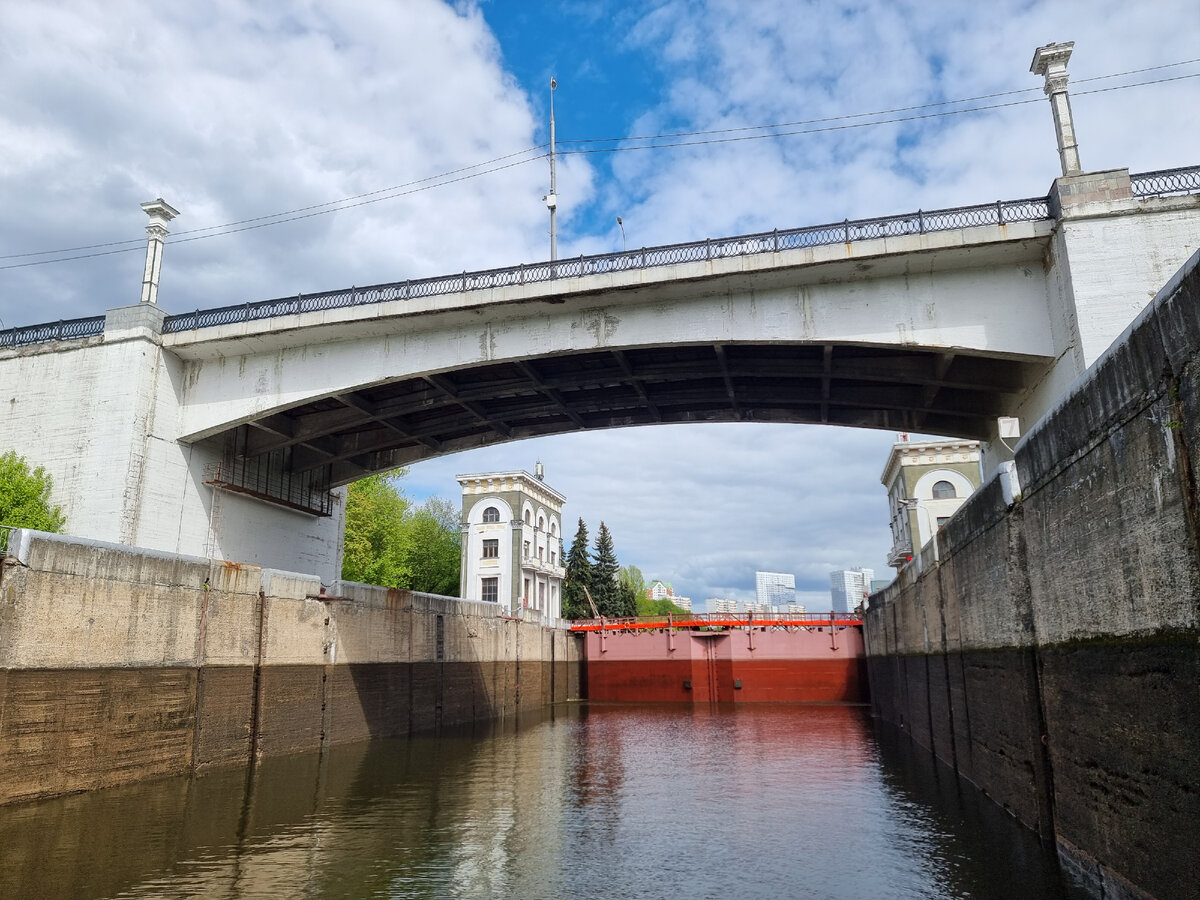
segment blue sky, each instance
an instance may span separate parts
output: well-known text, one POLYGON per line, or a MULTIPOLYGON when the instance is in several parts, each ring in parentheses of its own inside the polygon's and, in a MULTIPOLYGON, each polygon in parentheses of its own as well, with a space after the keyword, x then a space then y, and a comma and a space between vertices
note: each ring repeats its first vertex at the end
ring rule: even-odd
MULTIPOLYGON (((1072 97, 1084 168, 1146 170, 1200 163, 1200 78, 1088 94, 1141 79, 1200 74, 1200 64, 1116 80, 1091 78, 1200 57, 1200 5, 1193 1, 1007 0, 984 4, 929 0, 782 3, 759 0, 691 0, 444 3, 440 0, 147 4, 133 0, 6 0, 0 7, 0 276, 0 323, 9 326, 87 315, 136 301, 140 285, 145 200, 161 195, 181 211, 165 254, 160 303, 170 312, 547 258, 547 167, 545 159, 315 217, 199 240, 198 230, 366 194, 511 154, 545 142, 549 75, 557 76, 561 256, 618 249, 620 215, 630 247, 1044 194, 1058 171, 1050 111, 1028 66, 1037 45, 1073 39, 1072 97), (580 140, 719 130, 829 118, 839 130, 669 149, 569 155, 580 140), (978 112, 880 125, 862 114, 1022 90, 989 102, 1032 101, 978 112), (45 255, 43 251, 115 242, 128 245, 45 255)), ((513 444, 420 464, 405 481, 413 495, 454 494, 456 473, 547 465, 547 479, 568 496, 567 521, 608 522, 620 557, 696 598, 751 595, 756 568, 796 573, 799 593, 820 606, 833 568, 866 565, 883 572, 889 540, 880 474, 893 434, 826 428, 738 425, 622 430, 513 444)))

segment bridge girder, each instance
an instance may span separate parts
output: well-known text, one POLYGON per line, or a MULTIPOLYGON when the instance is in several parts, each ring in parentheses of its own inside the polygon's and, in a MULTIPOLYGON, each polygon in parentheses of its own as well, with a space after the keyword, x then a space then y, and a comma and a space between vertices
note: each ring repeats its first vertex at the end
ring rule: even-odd
POLYGON ((299 474, 328 466, 331 486, 434 456, 496 443, 565 432, 641 425, 735 421, 824 424, 934 433, 973 438, 986 438, 996 416, 1008 413, 1043 362, 939 350, 837 345, 831 343, 732 343, 643 348, 616 348, 478 365, 457 370, 406 377, 334 394, 257 418, 229 433, 245 458, 284 451, 287 468, 299 474))

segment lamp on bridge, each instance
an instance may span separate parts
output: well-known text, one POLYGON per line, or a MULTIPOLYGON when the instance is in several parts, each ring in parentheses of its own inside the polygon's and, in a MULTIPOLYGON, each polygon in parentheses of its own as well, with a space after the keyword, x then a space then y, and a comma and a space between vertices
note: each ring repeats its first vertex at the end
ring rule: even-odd
POLYGON ((150 218, 150 224, 146 226, 148 236, 148 240, 141 298, 141 303, 156 304, 164 241, 168 233, 166 224, 180 213, 159 197, 155 200, 141 204, 141 208, 150 218))

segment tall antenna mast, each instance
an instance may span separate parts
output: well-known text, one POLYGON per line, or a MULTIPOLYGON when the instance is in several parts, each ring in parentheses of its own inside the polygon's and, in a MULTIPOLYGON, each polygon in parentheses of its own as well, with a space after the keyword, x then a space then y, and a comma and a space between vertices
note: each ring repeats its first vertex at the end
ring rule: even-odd
POLYGON ((544 199, 549 210, 550 218, 550 261, 556 261, 557 255, 556 208, 557 204, 556 189, 556 170, 554 100, 554 91, 558 85, 553 76, 550 81, 550 188, 549 193, 544 199))

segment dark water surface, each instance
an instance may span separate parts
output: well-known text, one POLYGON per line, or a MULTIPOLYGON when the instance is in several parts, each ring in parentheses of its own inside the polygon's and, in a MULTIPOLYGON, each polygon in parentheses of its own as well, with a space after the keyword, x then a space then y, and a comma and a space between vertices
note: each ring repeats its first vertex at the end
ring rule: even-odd
POLYGON ((250 779, 245 769, 229 769, 197 778, 179 778, 0 809, 0 896, 28 898, 153 897, 238 898, 942 898, 1064 898, 1054 861, 1030 834, 898 735, 876 730, 865 710, 857 707, 745 706, 719 709, 571 703, 537 718, 462 734, 379 742, 263 762, 250 779))

